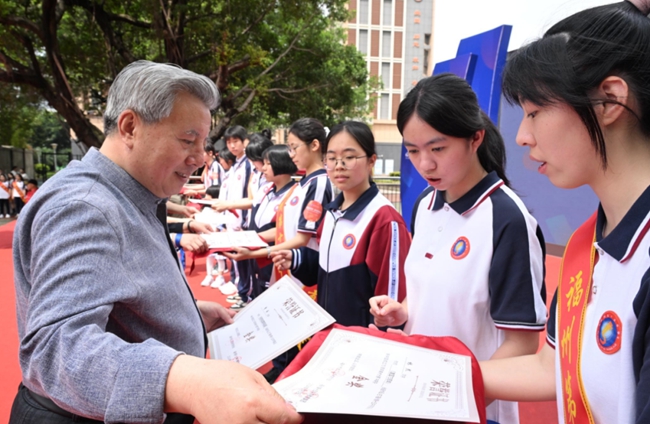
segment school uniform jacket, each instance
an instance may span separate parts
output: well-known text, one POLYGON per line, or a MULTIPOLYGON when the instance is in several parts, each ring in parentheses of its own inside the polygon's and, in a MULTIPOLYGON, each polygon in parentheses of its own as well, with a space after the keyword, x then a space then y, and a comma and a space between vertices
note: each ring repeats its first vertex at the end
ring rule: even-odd
POLYGON ((370 188, 351 206, 341 214, 340 207, 343 202, 342 194, 325 207, 325 218, 321 228, 320 253, 307 248, 293 249, 293 274, 306 285, 311 286, 317 283, 318 303, 334 317, 339 324, 347 326, 367 326, 375 321, 370 313, 368 300, 373 296, 385 294, 401 302, 406 295, 404 270, 403 265, 410 246, 410 236, 402 218, 389 201, 380 193, 374 183, 370 188))
MULTIPOLYGON (((406 333, 432 336, 455 336, 467 345, 479 360, 488 360, 505 340, 505 331, 543 331, 546 320, 544 273, 544 240, 536 220, 532 217, 521 200, 506 186, 496 173, 491 172, 459 199, 450 203, 446 202, 443 192, 428 187, 417 200, 413 210, 413 241, 405 266, 407 281, 409 317, 405 329, 406 333)), ((487 418, 502 424, 518 423, 518 412, 516 403, 497 401, 487 407, 487 418)))
MULTIPOLYGON (((650 422, 650 187, 648 187, 631 208, 620 223, 604 238, 603 227, 606 220, 602 209, 599 205, 596 228, 596 261, 593 272, 592 287, 585 312, 580 359, 581 374, 587 400, 596 423, 638 424, 650 422)), ((548 325, 547 341, 556 351, 556 375, 559 422, 564 423, 559 357, 563 331, 559 331, 557 325, 557 291, 551 306, 548 325)))

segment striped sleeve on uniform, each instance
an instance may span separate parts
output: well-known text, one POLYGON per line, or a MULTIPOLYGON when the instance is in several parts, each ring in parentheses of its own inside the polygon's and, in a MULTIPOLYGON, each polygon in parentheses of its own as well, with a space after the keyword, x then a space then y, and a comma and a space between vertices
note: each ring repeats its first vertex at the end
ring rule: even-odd
POLYGON ((310 202, 315 202, 321 205, 321 210, 324 210, 322 206, 329 204, 332 200, 332 192, 331 184, 325 173, 322 175, 314 178, 309 183, 301 208, 298 225, 298 232, 315 234, 324 217, 324 211, 321 215, 317 221, 310 221, 305 218, 305 209, 309 206, 310 202))
POLYGON ((540 331, 544 329, 546 317, 544 273, 545 275, 544 252, 544 240, 540 229, 533 217, 527 212, 523 204, 510 189, 504 186, 490 196, 493 206, 493 251, 492 262, 489 273, 490 309, 491 315, 497 327, 508 330, 529 330, 540 331))

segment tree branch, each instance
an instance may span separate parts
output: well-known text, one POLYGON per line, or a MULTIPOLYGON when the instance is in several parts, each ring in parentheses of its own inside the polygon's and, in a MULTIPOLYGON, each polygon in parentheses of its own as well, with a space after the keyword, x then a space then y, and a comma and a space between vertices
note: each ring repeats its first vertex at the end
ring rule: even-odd
POLYGON ((316 84, 318 85, 314 85, 297 89, 274 88, 272 88, 265 91, 269 92, 273 92, 287 94, 293 94, 303 92, 305 91, 318 89, 327 87, 331 84, 316 84))
POLYGON ((44 35, 40 28, 33 22, 29 20, 25 19, 21 17, 11 16, 7 16, 3 17, 0 17, 0 24, 4 25, 11 26, 21 27, 35 34, 40 40, 44 40, 44 35))

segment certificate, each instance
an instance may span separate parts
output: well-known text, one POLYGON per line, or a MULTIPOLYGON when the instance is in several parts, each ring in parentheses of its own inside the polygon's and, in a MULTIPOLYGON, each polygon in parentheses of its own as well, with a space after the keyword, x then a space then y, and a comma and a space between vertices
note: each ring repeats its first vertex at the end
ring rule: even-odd
POLYGON ((228 221, 225 215, 208 208, 207 208, 194 215, 194 219, 198 222, 205 223, 210 225, 214 228, 218 228, 219 226, 226 225, 228 221))
POLYGON ((480 422, 473 392, 471 373, 471 358, 467 356, 434 350, 335 328, 329 334, 314 356, 301 370, 289 377, 274 384, 274 388, 301 413, 318 413, 364 415, 472 422, 480 422))
POLYGON ((217 199, 200 199, 190 198, 189 200, 188 198, 188 203, 192 203, 197 204, 210 206, 214 204, 216 204, 220 201, 217 199))
POLYGON ((214 249, 222 251, 232 250, 233 247, 243 247, 253 249, 264 247, 269 245, 265 241, 261 239, 255 231, 224 231, 200 235, 207 240, 209 249, 214 249))
POLYGON ((234 316, 234 323, 210 332, 208 336, 211 358, 238 362, 251 368, 256 369, 334 322, 334 318, 323 309, 286 275, 234 316))

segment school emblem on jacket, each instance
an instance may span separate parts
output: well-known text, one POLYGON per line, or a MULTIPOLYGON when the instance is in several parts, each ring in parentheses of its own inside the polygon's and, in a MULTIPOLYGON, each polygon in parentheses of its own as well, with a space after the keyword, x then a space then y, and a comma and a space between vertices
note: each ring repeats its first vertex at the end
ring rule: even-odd
POLYGON ((343 247, 348 250, 353 248, 354 247, 356 243, 356 239, 354 235, 352 234, 347 234, 343 239, 343 247))
POLYGON ((465 237, 459 237, 453 244, 450 252, 453 259, 459 260, 465 258, 469 253, 470 249, 470 245, 469 240, 465 237))
POLYGON ((600 350, 606 354, 613 354, 619 351, 621 346, 622 328, 622 324, 620 319, 616 313, 612 311, 606 311, 601 317, 597 329, 597 342, 600 350))
POLYGON ((293 206, 297 205, 299 200, 298 196, 294 196, 290 201, 289 203, 293 206))

